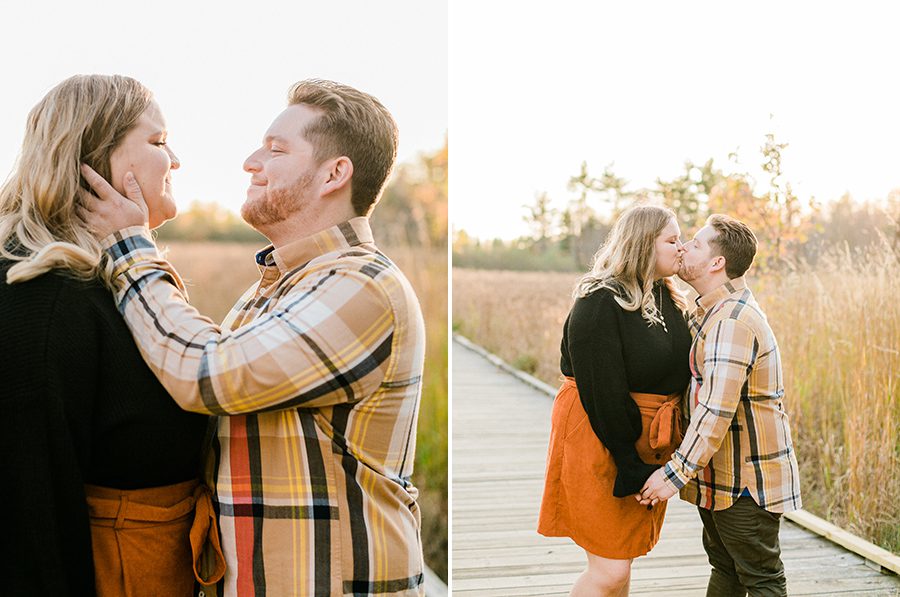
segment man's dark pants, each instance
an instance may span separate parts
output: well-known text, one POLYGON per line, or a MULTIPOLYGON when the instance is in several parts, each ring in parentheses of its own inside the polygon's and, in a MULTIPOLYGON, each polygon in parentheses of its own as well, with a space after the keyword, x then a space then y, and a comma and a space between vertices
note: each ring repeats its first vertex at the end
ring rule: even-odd
POLYGON ((752 597, 783 597, 787 595, 783 564, 780 558, 779 530, 781 514, 769 512, 759 507, 751 497, 742 496, 728 509, 717 511, 698 508, 704 526, 703 543, 713 569, 706 595, 710 597, 743 597, 748 594, 752 597))

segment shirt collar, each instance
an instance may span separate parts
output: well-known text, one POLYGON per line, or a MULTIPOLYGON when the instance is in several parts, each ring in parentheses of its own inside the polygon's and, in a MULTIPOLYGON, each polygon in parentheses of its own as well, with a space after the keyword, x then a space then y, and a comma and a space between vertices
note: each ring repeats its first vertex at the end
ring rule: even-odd
POLYGON ((746 282, 743 276, 729 280, 725 283, 705 295, 696 298, 697 310, 698 316, 702 317, 704 314, 720 302, 733 294, 741 292, 746 288, 746 282))
POLYGON ((368 217, 360 216, 351 219, 307 237, 296 240, 276 249, 271 244, 256 254, 256 260, 259 265, 267 267, 277 267, 280 271, 284 272, 306 263, 323 254, 366 244, 374 246, 374 241, 368 217))

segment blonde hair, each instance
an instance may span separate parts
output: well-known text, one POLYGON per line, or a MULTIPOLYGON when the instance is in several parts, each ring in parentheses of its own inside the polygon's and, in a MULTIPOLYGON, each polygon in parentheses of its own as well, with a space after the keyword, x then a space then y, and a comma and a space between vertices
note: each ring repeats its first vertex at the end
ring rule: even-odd
POLYGON ((78 191, 82 183, 79 164, 86 163, 106 179, 110 179, 110 156, 150 104, 153 94, 133 78, 116 75, 76 75, 65 80, 52 89, 29 113, 22 148, 14 170, 0 190, 0 257, 17 263, 7 271, 6 282, 10 284, 29 280, 53 269, 62 269, 73 276, 84 279, 98 278, 112 288, 112 264, 77 212, 81 202, 78 191))
MULTIPOLYGON (((595 255, 591 270, 579 279, 573 294, 575 298, 584 297, 602 288, 614 290, 616 302, 624 309, 632 312, 640 309, 642 316, 650 325, 663 323, 653 295, 656 261, 656 239, 663 230, 677 216, 668 208, 653 206, 636 206, 625 211, 615 223, 607 239, 595 255)), ((673 279, 669 277, 663 279, 674 303, 682 311, 687 310, 687 302, 683 294, 677 287, 673 279)))

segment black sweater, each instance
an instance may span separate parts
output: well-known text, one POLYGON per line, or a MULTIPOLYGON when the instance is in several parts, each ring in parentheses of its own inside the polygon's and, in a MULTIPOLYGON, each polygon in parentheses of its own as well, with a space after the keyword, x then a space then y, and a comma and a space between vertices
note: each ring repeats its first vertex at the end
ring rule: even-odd
POLYGON ((634 445, 641 434, 642 424, 640 411, 628 393, 635 392, 666 395, 686 389, 690 376, 688 355, 691 343, 691 336, 684 318, 673 302, 667 289, 658 281, 654 287, 654 297, 662 296, 662 312, 668 331, 658 324, 649 326, 639 311, 627 312, 615 301, 613 290, 604 288, 576 300, 565 324, 561 348, 561 371, 565 376, 574 377, 582 404, 596 435, 613 456, 618 470, 614 491, 615 497, 623 497, 639 492, 647 478, 662 463, 648 464, 641 461, 634 445))
POLYGON ((0 508, 6 521, 0 536, 0 581, 3 594, 93 595, 93 565, 84 483, 131 490, 171 484, 198 478, 207 417, 181 411, 144 363, 114 303, 112 294, 98 283, 79 282, 55 271, 12 286, 5 282, 10 262, 0 260, 0 416, 4 424, 0 439, 0 508))

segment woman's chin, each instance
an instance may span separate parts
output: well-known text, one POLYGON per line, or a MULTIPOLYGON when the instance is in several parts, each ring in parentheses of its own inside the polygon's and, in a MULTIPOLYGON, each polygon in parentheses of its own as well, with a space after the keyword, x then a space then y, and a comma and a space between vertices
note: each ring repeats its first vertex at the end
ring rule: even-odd
POLYGON ((677 268, 674 269, 671 267, 665 269, 661 268, 657 268, 657 275, 661 278, 667 278, 673 276, 677 272, 677 268))
POLYGON ((148 224, 150 229, 155 229, 177 216, 177 207, 173 201, 165 201, 162 209, 150 209, 149 211, 148 224))
POLYGON ((172 212, 171 215, 167 214, 163 215, 155 214, 151 213, 148 219, 148 228, 153 229, 158 228, 175 217, 176 213, 172 212))

